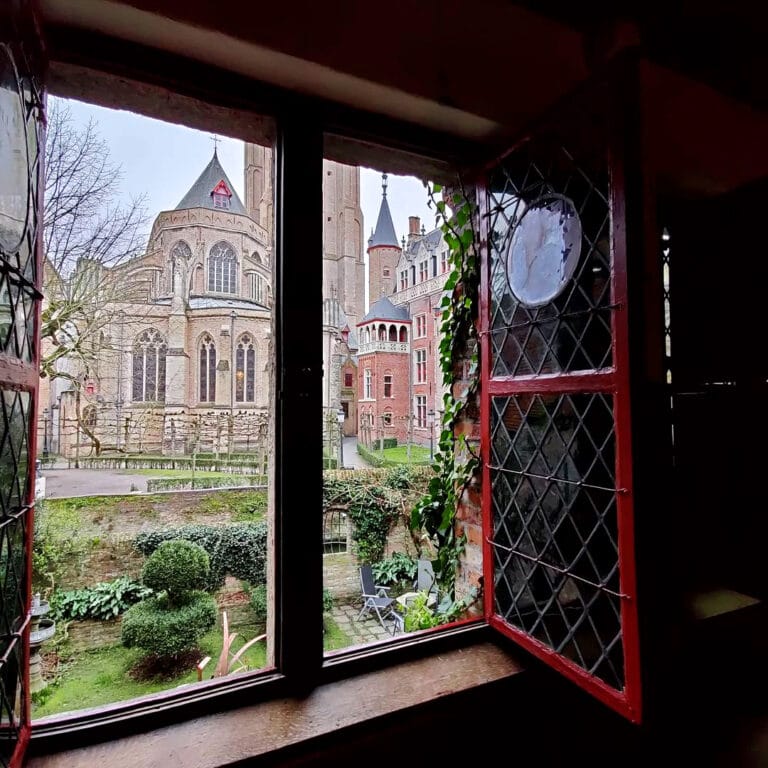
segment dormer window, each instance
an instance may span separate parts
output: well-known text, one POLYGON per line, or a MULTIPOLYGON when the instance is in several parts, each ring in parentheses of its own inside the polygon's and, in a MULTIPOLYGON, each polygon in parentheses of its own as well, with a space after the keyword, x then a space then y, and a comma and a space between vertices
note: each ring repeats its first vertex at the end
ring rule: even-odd
POLYGON ((211 193, 214 208, 225 209, 229 209, 232 193, 224 180, 222 178, 214 188, 211 193))

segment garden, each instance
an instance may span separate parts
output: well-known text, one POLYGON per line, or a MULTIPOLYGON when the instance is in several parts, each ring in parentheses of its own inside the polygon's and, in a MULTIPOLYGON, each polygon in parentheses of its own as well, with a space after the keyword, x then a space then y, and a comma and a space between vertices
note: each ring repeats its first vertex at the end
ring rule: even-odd
MULTIPOLYGON (((48 499, 39 504, 35 526, 33 591, 50 605, 50 616, 55 622, 55 635, 41 647, 41 672, 46 684, 33 691, 33 716, 37 718, 108 704, 226 674, 263 669, 267 665, 266 622, 267 497, 264 489, 242 489, 48 499)), ((403 467, 326 473, 324 509, 341 509, 350 522, 350 549, 324 557, 324 647, 327 652, 362 642, 333 606, 350 605, 356 614, 361 598, 357 570, 359 562, 375 563, 377 580, 399 591, 412 588, 417 556, 426 544, 409 530, 408 520, 415 502, 424 492, 431 472, 427 467, 403 467)), ((432 625, 410 622, 409 630, 432 625)), ((427 621, 438 622, 431 610, 427 621)))

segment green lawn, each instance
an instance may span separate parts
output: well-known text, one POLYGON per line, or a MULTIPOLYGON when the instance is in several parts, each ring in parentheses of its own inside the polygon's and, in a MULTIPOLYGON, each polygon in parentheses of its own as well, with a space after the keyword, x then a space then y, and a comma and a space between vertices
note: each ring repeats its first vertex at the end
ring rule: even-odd
MULTIPOLYGON (((390 461, 404 464, 409 463, 408 454, 408 446, 404 445, 399 445, 393 448, 385 448, 383 452, 384 458, 390 461)), ((430 448, 418 445, 411 445, 410 450, 410 463, 429 463, 430 457, 430 448)), ((382 451, 372 451, 376 455, 382 455, 382 451)))
MULTIPOLYGON (((169 689, 184 684, 193 684, 197 682, 197 672, 194 668, 170 681, 149 681, 141 682, 133 679, 128 672, 141 656, 139 649, 128 649, 120 645, 83 653, 72 659, 56 685, 50 685, 43 694, 44 703, 33 705, 33 719, 76 710, 101 706, 169 689)), ((204 679, 208 679, 212 673, 220 653, 222 636, 219 630, 213 630, 202 638, 200 648, 204 655, 211 656, 211 660, 205 668, 204 679)), ((333 650, 349 646, 352 642, 338 627, 330 617, 326 616, 325 650, 333 650)), ((243 657, 249 670, 258 670, 266 665, 266 643, 262 641, 252 645, 243 657)), ((232 647, 235 652, 246 642, 263 631, 260 626, 253 624, 231 626, 231 631, 239 633, 232 647)))

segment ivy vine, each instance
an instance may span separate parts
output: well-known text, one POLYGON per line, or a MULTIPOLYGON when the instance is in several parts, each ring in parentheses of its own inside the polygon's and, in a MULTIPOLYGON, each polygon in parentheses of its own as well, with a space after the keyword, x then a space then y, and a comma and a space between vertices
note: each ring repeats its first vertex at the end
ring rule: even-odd
POLYGON ((460 556, 465 546, 466 536, 456 536, 455 524, 457 510, 462 496, 480 466, 479 458, 465 436, 456 429, 475 403, 478 385, 478 355, 477 321, 479 280, 478 248, 476 241, 476 208, 459 180, 457 187, 447 188, 437 184, 426 184, 430 207, 434 206, 438 223, 449 251, 449 273, 440 307, 442 311, 440 328, 439 361, 443 384, 447 391, 443 399, 442 419, 434 466, 436 474, 430 481, 427 494, 418 501, 411 513, 411 528, 415 531, 423 531, 429 536, 437 551, 434 568, 437 579, 445 592, 453 599, 455 590, 455 578, 460 556))

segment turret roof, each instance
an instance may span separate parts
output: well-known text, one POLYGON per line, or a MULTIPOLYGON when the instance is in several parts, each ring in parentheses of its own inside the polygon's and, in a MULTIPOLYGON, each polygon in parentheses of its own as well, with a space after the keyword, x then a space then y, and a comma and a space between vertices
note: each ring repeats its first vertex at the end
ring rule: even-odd
POLYGON ((410 321, 410 316, 408 310, 403 307, 396 307, 386 296, 382 296, 373 304, 366 315, 358 324, 359 325, 372 320, 387 320, 410 321))
POLYGON ((383 174, 382 179, 382 200, 375 229, 368 241, 368 248, 379 246, 388 246, 400 248, 397 238, 386 196, 387 180, 387 174, 383 174))
POLYGON ((212 194, 214 190, 224 191, 221 182, 225 185, 229 195, 230 204, 228 210, 233 213, 244 215, 248 215, 234 188, 222 166, 218 158, 216 150, 214 150, 213 157, 178 205, 175 210, 181 210, 193 208, 204 208, 218 210, 222 210, 214 205, 212 194))

